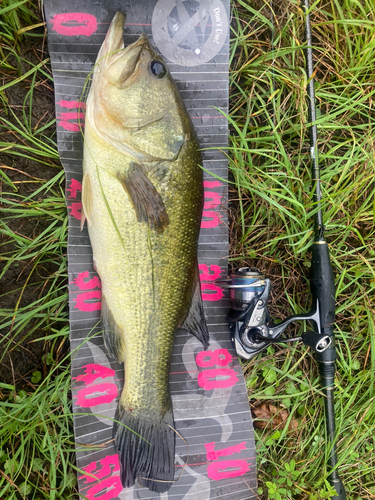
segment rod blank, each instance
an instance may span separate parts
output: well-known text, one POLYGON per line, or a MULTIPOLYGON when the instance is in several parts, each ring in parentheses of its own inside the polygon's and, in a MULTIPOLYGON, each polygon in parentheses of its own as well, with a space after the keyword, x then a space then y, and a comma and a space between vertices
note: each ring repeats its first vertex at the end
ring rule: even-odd
POLYGON ((335 437, 334 383, 336 352, 333 327, 335 320, 335 289, 333 272, 328 247, 324 237, 324 230, 321 200, 321 193, 319 164, 317 148, 317 137, 316 116, 312 43, 312 38, 308 0, 303 0, 303 8, 305 16, 306 40, 307 45, 306 52, 306 68, 308 81, 307 90, 307 95, 309 114, 310 151, 312 178, 315 183, 313 198, 314 202, 317 206, 317 211, 314 218, 314 227, 315 239, 312 246, 311 289, 314 301, 318 301, 320 316, 320 330, 323 335, 328 335, 332 341, 330 347, 323 352, 316 353, 324 399, 326 428, 329 451, 328 465, 330 473, 328 479, 331 485, 335 488, 337 495, 333 496, 333 500, 346 500, 345 490, 337 471, 338 458, 336 448, 335 437))

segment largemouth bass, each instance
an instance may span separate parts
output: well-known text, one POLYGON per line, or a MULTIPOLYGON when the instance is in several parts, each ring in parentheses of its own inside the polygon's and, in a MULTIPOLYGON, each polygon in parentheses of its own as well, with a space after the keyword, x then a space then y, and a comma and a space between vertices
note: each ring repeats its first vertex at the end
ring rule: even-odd
POLYGON ((97 58, 87 103, 85 126, 82 199, 83 203, 83 221, 87 220, 95 267, 102 281, 102 301, 101 320, 105 346, 109 353, 125 365, 125 379, 114 426, 114 442, 120 457, 122 485, 129 488, 137 481, 154 492, 163 492, 169 489, 174 479, 175 437, 173 414, 168 382, 170 362, 176 328, 183 327, 198 337, 206 347, 208 343, 208 332, 203 311, 197 261, 197 246, 203 202, 201 159, 195 134, 187 112, 166 65, 150 44, 146 35, 141 35, 136 42, 124 48, 123 35, 125 14, 118 12, 112 22, 97 58))

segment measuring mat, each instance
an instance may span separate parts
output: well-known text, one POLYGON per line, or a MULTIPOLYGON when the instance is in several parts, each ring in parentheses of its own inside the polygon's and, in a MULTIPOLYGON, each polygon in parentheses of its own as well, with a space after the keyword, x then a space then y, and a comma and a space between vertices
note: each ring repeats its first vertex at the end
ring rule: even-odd
POLYGON ((228 292, 214 281, 227 276, 228 235, 226 210, 228 163, 223 151, 227 147, 228 127, 226 116, 228 108, 229 0, 139 0, 135 1, 83 0, 44 0, 44 6, 48 32, 48 41, 55 85, 58 151, 66 173, 66 193, 69 217, 68 257, 72 367, 72 388, 77 465, 83 472, 78 475, 80 494, 89 500, 132 499, 208 500, 212 499, 245 500, 256 499, 256 467, 254 438, 246 388, 240 364, 233 349, 226 318, 229 307, 228 292), (197 339, 183 330, 177 331, 169 379, 176 430, 183 439, 176 436, 175 482, 167 493, 158 494, 138 485, 124 490, 121 484, 118 457, 113 446, 112 427, 124 376, 123 366, 109 358, 100 332, 101 282, 93 267, 92 251, 86 225, 81 232, 82 207, 81 203, 83 140, 85 105, 82 98, 83 90, 113 16, 119 9, 127 14, 124 36, 125 46, 135 41, 141 33, 147 33, 151 42, 163 57, 180 91, 197 133, 202 151, 204 174, 205 202, 198 249, 198 255, 203 302, 210 334, 210 346, 205 352, 197 339))

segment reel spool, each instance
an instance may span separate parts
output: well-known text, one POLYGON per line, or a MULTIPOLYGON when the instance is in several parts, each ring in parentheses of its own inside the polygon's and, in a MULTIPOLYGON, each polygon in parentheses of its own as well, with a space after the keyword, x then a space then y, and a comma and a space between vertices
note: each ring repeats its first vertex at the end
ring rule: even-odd
POLYGON ((228 286, 230 293, 231 308, 236 311, 245 311, 248 307, 257 297, 263 293, 265 287, 264 282, 264 277, 257 268, 244 267, 239 269, 235 274, 231 276, 231 282, 228 286))

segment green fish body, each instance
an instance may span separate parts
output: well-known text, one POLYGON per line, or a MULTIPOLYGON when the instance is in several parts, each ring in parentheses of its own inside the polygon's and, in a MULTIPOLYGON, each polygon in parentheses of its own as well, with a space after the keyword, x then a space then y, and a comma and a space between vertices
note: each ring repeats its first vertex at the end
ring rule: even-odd
POLYGON ((203 202, 201 159, 192 124, 176 87, 165 64, 144 35, 136 42, 125 48, 123 42, 124 13, 116 13, 97 58, 86 110, 83 173, 83 221, 87 220, 95 267, 102 281, 102 327, 105 346, 110 354, 125 364, 125 379, 114 426, 115 446, 120 456, 122 485, 126 488, 134 485, 135 480, 152 491, 163 492, 170 488, 174 477, 175 436, 173 415, 168 383, 170 361, 176 329, 183 326, 208 346, 208 333, 203 313, 197 262, 197 246, 203 202))

